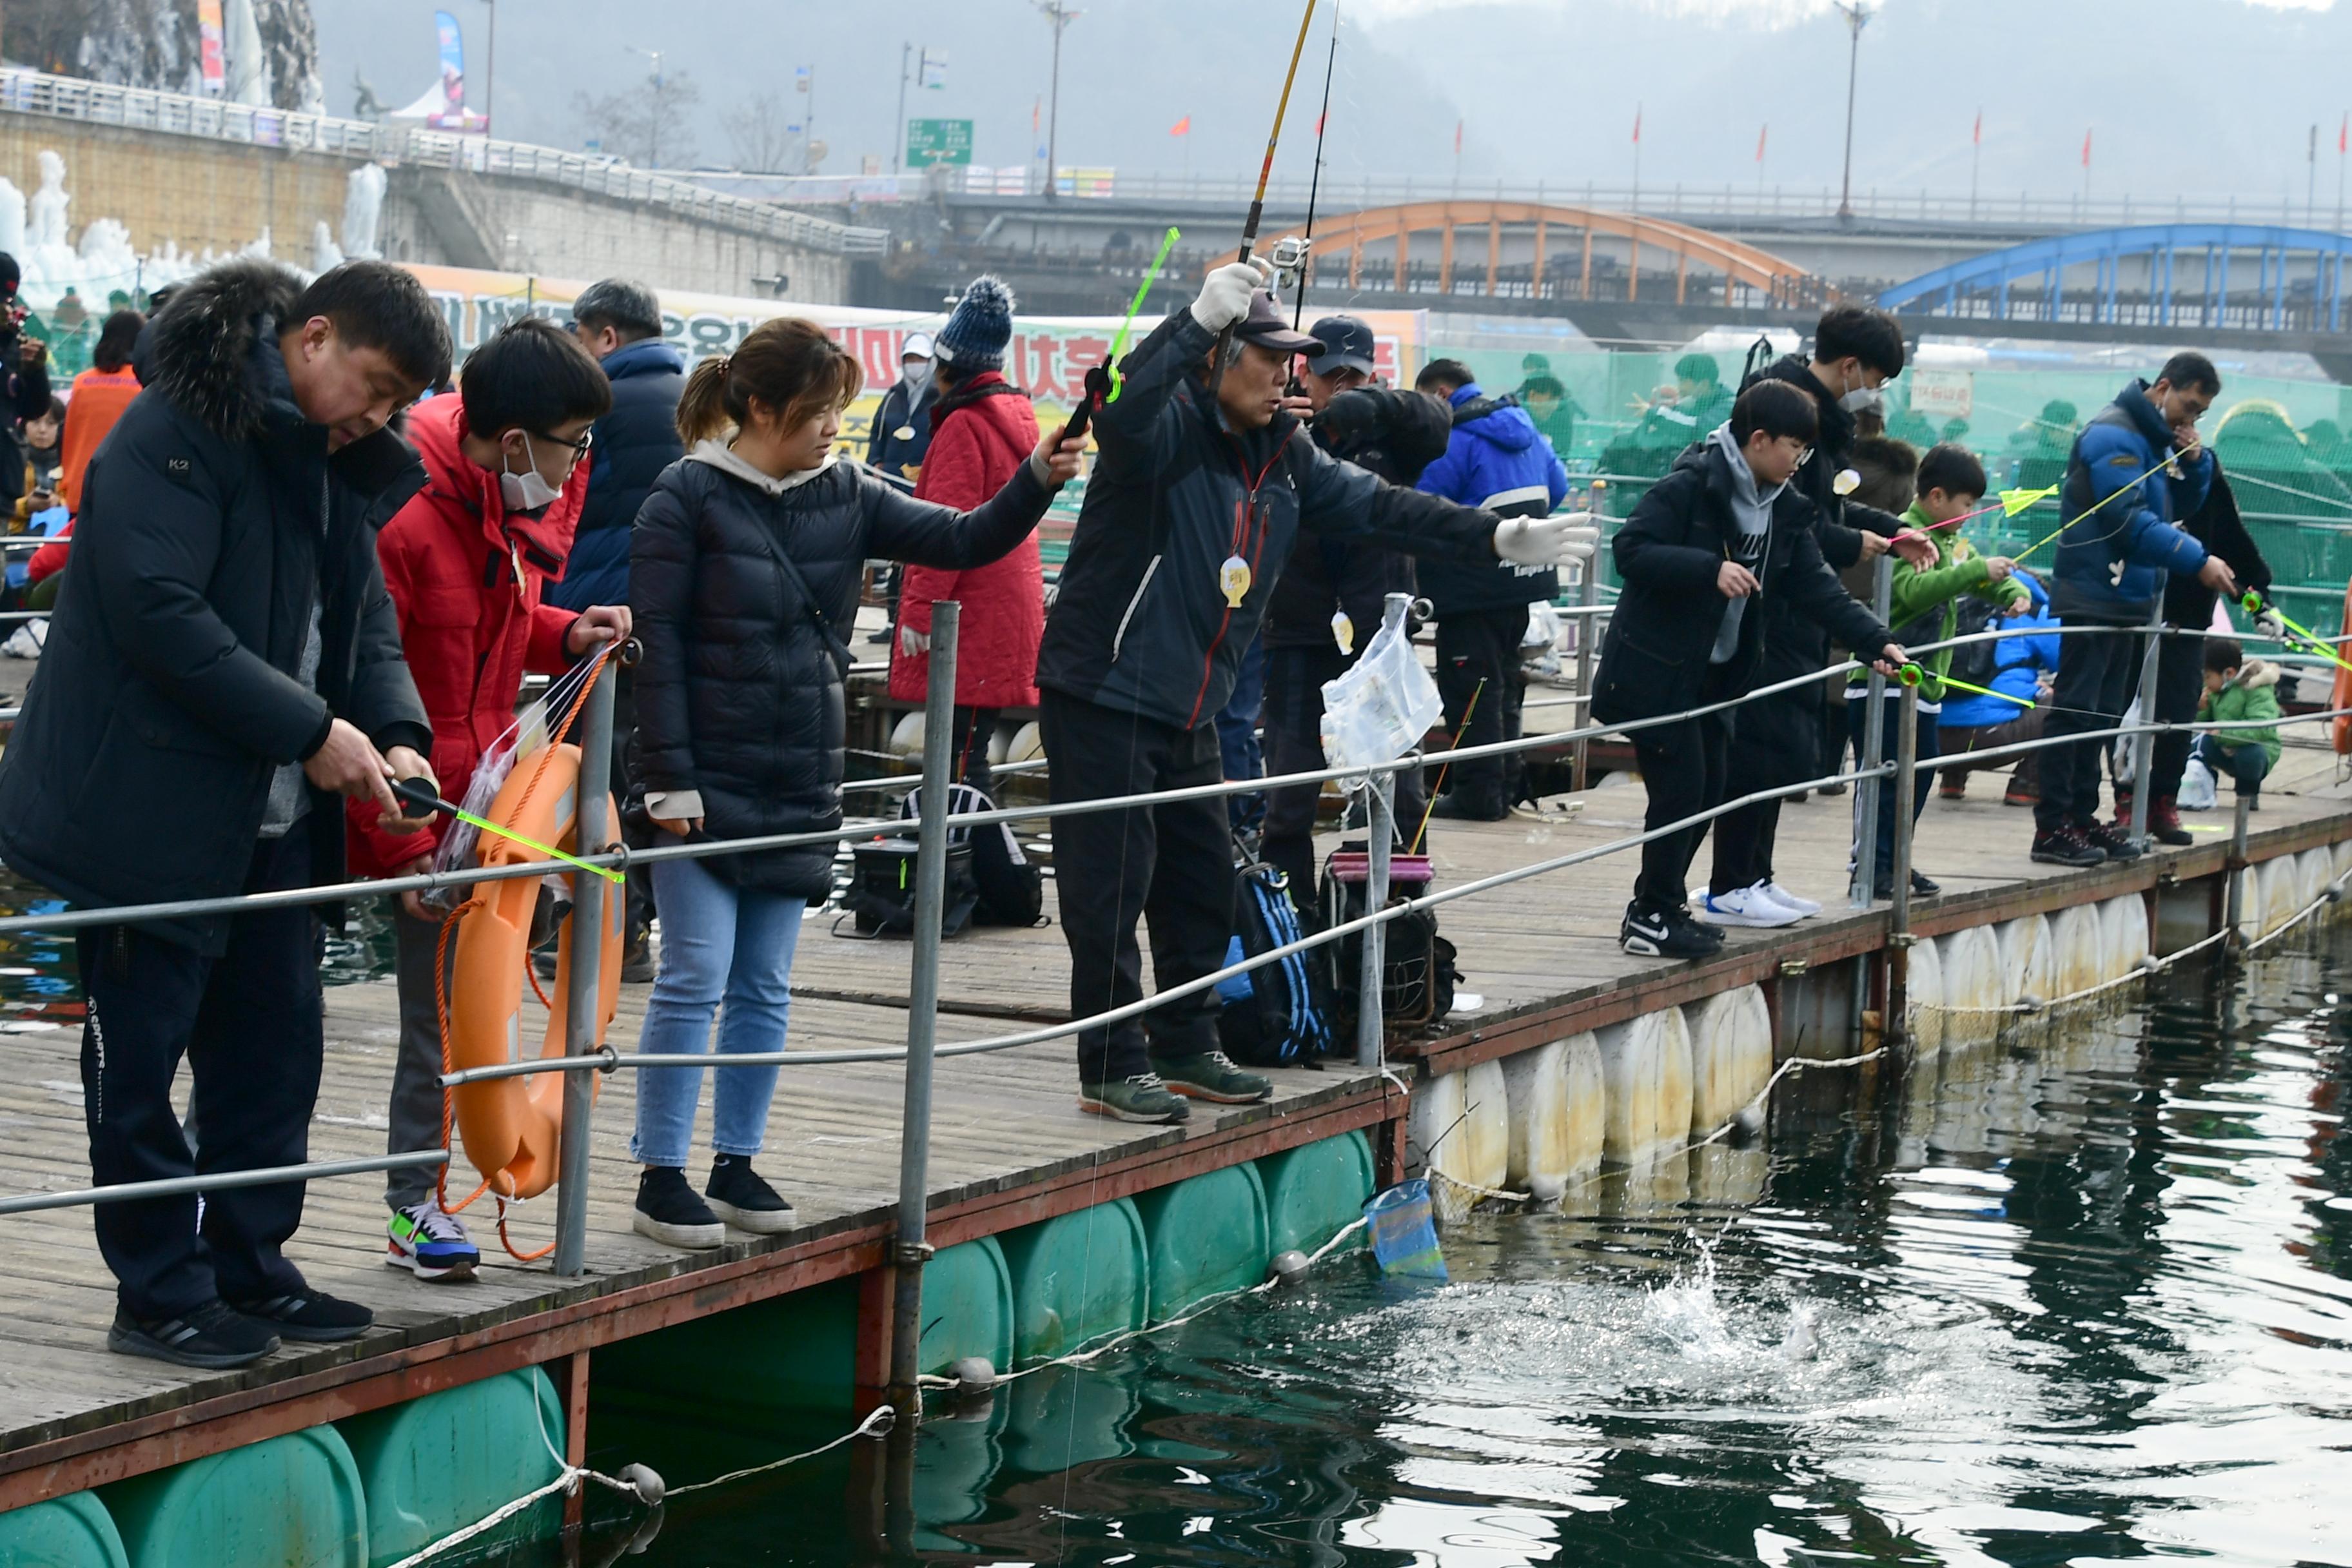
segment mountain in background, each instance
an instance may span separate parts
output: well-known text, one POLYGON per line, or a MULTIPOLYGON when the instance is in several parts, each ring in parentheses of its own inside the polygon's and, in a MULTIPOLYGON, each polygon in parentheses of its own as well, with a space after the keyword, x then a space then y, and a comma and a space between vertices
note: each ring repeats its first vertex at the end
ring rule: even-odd
MULTIPOLYGON (((1982 110, 1981 188, 1987 199, 2081 192, 2086 133, 2095 196, 2238 195, 2266 216, 2315 191, 2317 211, 2332 219, 2339 174, 2338 124, 2352 98, 2340 67, 2352 43, 2352 9, 2279 9, 2242 0, 1889 0, 1863 33, 1853 163, 1856 190, 1964 192, 1971 183, 1972 126, 1982 110)), ((1642 184, 1750 187, 1761 184, 1801 192, 1836 190, 1843 131, 1848 36, 1842 17, 1809 1, 1731 11, 1727 0, 1392 1, 1347 12, 1333 89, 1326 178, 1407 174, 1450 184, 1459 121, 1463 189, 1496 180, 1622 186, 1633 176, 1637 112, 1642 184)), ((738 163, 726 121, 759 105, 794 123, 813 100, 825 173, 857 173, 864 155, 891 165, 902 42, 947 53, 945 89, 908 91, 908 114, 972 119, 976 163, 1019 164, 1035 158, 1031 115, 1049 90, 1051 29, 1026 0, 864 0, 856 6, 794 0, 500 0, 494 129, 503 137, 575 148, 600 132, 576 107, 581 96, 651 95, 649 48, 697 89, 680 121, 695 163, 738 163), (793 92, 795 67, 813 66, 814 95, 793 92)), ((1255 172, 1295 34, 1295 8, 1252 0, 1097 0, 1066 26, 1058 153, 1062 163, 1179 173, 1238 176, 1255 172), (1189 115, 1190 138, 1168 134, 1189 115)), ((434 9, 449 8, 464 26, 478 104, 491 9, 478 0, 349 0, 318 8, 320 62, 331 110, 350 111, 356 72, 387 102, 405 102, 435 76, 434 9)), ((1310 163, 1331 7, 1325 4, 1300 70, 1278 172, 1304 178, 1310 163)), ((682 145, 665 134, 664 163, 682 145)))

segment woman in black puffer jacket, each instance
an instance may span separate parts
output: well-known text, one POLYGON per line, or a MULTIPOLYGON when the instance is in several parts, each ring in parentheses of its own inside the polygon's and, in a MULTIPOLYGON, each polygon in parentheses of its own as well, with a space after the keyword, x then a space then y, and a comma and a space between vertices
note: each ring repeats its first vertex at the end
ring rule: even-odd
MULTIPOLYGON (((863 384, 858 364, 814 322, 778 318, 755 329, 731 356, 703 360, 688 380, 677 416, 689 454, 663 472, 636 518, 631 543, 631 602, 646 656, 635 672, 637 777, 648 816, 669 833, 724 839, 835 828, 844 769, 845 644, 866 559, 887 558, 961 571, 1003 557, 1032 531, 1058 485, 1076 473, 1079 442, 1055 453, 1049 437, 995 497, 966 513, 912 500, 832 451, 843 410, 863 384)), ((722 1001, 719 1054, 767 1053, 784 1047, 791 961, 806 908, 830 892, 831 844, 655 864, 663 960, 641 1034, 640 1051, 702 1055, 722 1001)), ((701 1075, 699 1068, 651 1070, 641 1076, 633 1156, 644 1164, 635 1228, 683 1247, 721 1245, 725 1221, 759 1233, 789 1228, 791 1206, 750 1169, 761 1144, 777 1068, 733 1068, 719 1074, 714 1110, 714 1168, 705 1194, 696 1194, 683 1174, 701 1075)))

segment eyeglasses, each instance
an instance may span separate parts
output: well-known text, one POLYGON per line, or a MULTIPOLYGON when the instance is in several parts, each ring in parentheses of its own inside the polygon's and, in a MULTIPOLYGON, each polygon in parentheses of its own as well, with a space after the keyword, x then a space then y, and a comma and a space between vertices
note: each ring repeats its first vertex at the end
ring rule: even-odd
POLYGON ((567 441, 550 434, 538 435, 535 439, 547 441, 553 445, 570 448, 574 463, 587 459, 593 447, 593 432, 592 428, 584 432, 577 441, 567 441))

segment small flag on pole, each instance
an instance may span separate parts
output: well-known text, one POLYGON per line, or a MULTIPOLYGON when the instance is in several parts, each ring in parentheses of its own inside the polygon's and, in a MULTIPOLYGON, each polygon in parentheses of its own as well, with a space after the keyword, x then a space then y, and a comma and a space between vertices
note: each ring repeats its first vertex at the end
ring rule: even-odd
POLYGON ((2339 126, 2338 149, 2339 156, 2352 150, 2352 113, 2347 113, 2339 126))
POLYGON ((1976 113, 1972 133, 1972 144, 1980 146, 1981 141, 1982 121, 1982 112, 1980 108, 1976 113))
POLYGON ((1642 120, 1643 116, 1642 107, 1637 105, 1636 116, 1633 127, 1632 142, 1638 144, 1641 139, 1642 120))
POLYGON ((1458 119, 1454 136, 1454 151, 1456 156, 1461 154, 1463 143, 1464 122, 1458 119))
POLYGON ((2081 153, 2081 165, 2086 170, 2092 166, 2093 132, 2087 128, 2081 153))
POLYGON ((1769 122, 1759 129, 1759 134, 1755 154, 1755 162, 1760 164, 1764 162, 1769 131, 1769 122))
POLYGON ((1189 113, 1171 127, 1169 134, 1172 136, 1185 136, 1189 134, 1191 124, 1189 113))

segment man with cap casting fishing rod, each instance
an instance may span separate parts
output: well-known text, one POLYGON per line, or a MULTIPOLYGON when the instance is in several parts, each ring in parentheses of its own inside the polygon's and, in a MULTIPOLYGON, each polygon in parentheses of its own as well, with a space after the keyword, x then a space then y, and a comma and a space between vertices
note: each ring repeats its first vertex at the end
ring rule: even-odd
MULTIPOLYGON (((1499 558, 1546 568, 1592 548, 1583 517, 1511 520, 1393 486, 1321 450, 1283 405, 1292 356, 1320 354, 1321 342, 1287 326, 1257 261, 1217 268, 1190 308, 1168 317, 1123 363, 1120 392, 1092 415, 1100 451, 1046 627, 1036 676, 1055 805, 1215 784, 1222 774, 1213 717, 1228 700, 1240 654, 1252 641, 1300 530, 1463 561, 1499 558)), ((1168 991, 1221 968, 1232 933, 1234 877, 1223 802, 1209 797, 1055 817, 1054 837, 1062 923, 1072 954, 1072 1014, 1085 1017, 1141 999, 1138 916, 1150 916, 1157 984, 1168 991)), ((1186 1098, 1247 1104, 1271 1092, 1267 1079, 1238 1071, 1217 1048, 1216 996, 1206 988, 1145 1015, 1078 1033, 1082 1110, 1136 1122, 1183 1121, 1186 1098)))

